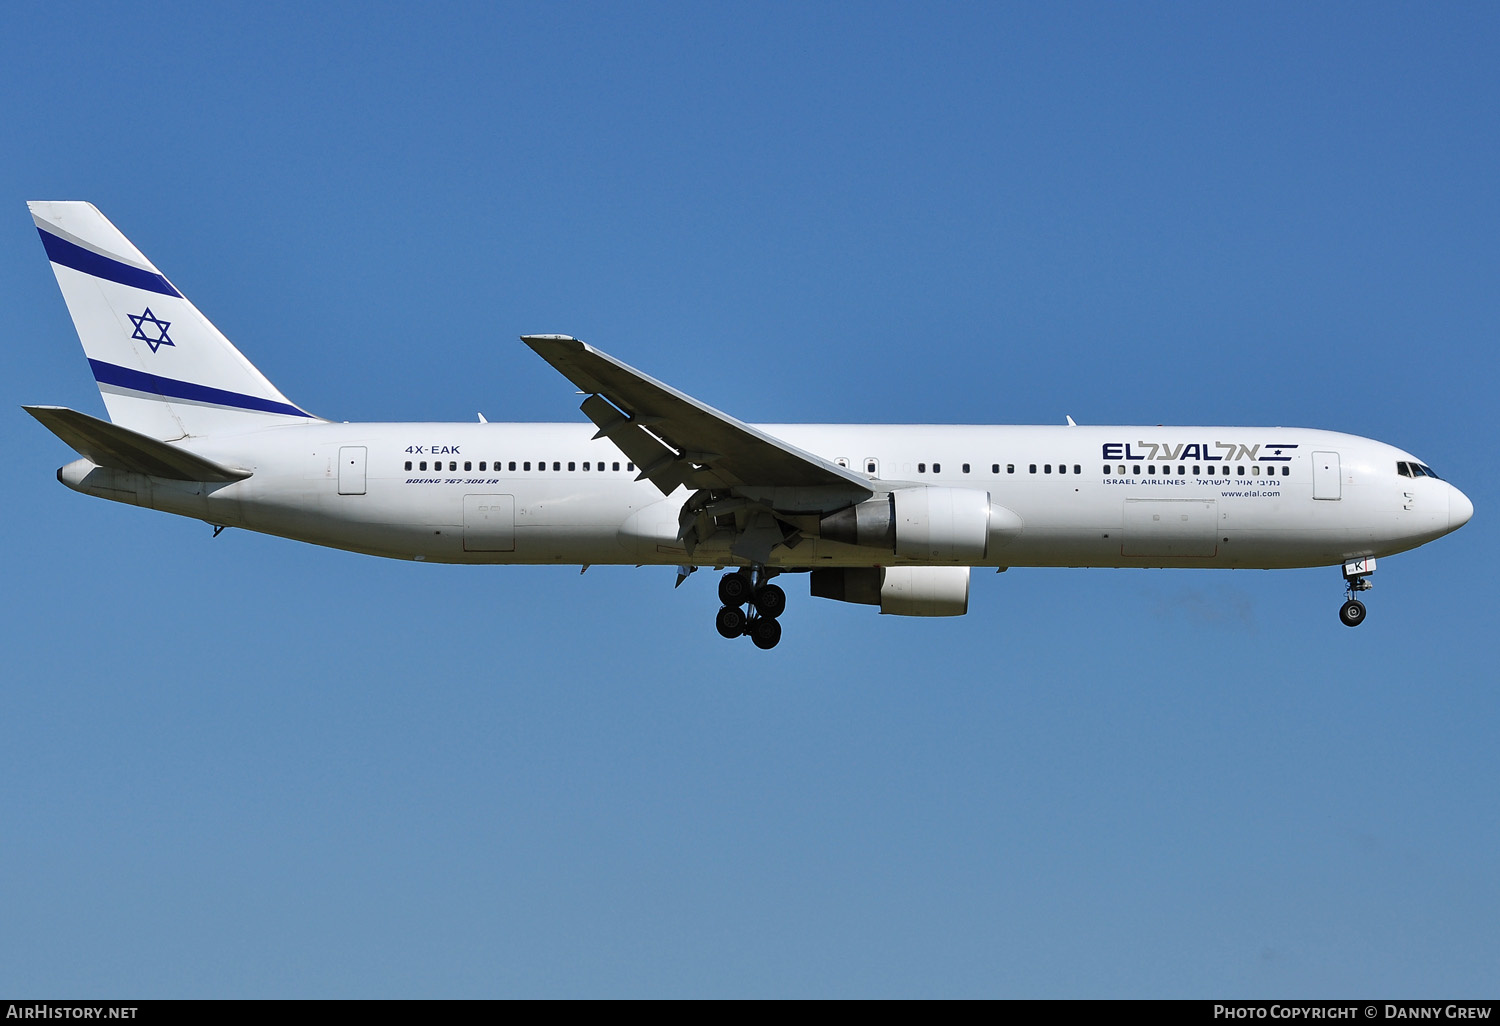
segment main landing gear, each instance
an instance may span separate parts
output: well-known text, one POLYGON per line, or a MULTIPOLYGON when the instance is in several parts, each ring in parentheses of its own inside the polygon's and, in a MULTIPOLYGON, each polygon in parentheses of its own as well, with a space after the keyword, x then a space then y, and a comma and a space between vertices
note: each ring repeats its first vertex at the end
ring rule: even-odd
POLYGON ((718 593, 723 606, 716 616, 716 629, 725 638, 749 636, 757 647, 764 650, 774 648, 781 638, 781 626, 778 619, 786 606, 786 593, 778 586, 768 583, 773 572, 757 566, 752 572, 736 571, 725 574, 719 582, 718 593), (748 601, 749 613, 743 608, 748 601))
POLYGON ((1375 571, 1376 563, 1374 557, 1345 563, 1343 569, 1346 585, 1346 601, 1341 607, 1339 612, 1340 620, 1345 626, 1356 627, 1364 622, 1366 615, 1366 606, 1354 596, 1358 593, 1370 590, 1373 586, 1367 577, 1375 571))

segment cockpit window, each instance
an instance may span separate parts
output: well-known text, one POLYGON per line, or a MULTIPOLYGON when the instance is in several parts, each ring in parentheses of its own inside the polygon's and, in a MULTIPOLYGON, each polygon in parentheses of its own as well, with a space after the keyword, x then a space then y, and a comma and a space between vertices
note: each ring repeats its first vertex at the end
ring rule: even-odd
POLYGON ((1426 476, 1441 480, 1437 474, 1428 466, 1414 462, 1398 461, 1397 466, 1398 475, 1413 478, 1426 476))

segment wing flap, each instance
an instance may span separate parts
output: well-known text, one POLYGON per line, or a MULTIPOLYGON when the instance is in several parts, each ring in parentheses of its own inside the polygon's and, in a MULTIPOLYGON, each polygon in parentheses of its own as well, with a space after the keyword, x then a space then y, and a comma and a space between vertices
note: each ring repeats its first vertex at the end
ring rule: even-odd
POLYGON ((649 479, 665 495, 669 495, 688 480, 692 471, 692 467, 659 440, 648 433, 640 423, 627 416, 598 394, 588 396, 580 408, 599 429, 594 438, 608 438, 640 469, 636 480, 649 479))
POLYGON ((25 410, 77 452, 102 467, 172 480, 219 482, 240 480, 251 476, 251 471, 224 465, 136 431, 63 407, 41 406, 23 406, 25 410))

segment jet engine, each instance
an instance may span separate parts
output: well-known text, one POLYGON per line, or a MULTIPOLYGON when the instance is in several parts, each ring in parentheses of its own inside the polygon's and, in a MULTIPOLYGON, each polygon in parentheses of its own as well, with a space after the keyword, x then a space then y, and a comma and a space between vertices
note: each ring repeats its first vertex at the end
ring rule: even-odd
POLYGON ((879 605, 882 614, 913 616, 958 616, 967 613, 970 568, 949 566, 929 567, 898 566, 815 570, 810 575, 812 596, 854 603, 879 605))
POLYGON ((819 522, 822 539, 880 549, 923 562, 971 564, 984 561, 1021 532, 1022 519, 1009 508, 993 503, 988 491, 934 486, 903 488, 826 516, 819 522))

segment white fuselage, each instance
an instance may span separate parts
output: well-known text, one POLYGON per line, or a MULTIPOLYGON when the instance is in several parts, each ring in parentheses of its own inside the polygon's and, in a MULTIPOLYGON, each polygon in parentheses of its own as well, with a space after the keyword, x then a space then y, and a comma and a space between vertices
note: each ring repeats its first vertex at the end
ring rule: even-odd
MULTIPOLYGON (((761 430, 868 477, 877 492, 921 485, 982 491, 1015 519, 1003 537, 994 535, 983 557, 962 562, 982 566, 1298 567, 1334 564, 1407 550, 1462 526, 1473 508, 1459 490, 1434 477, 1402 477, 1397 463, 1416 458, 1385 443, 1331 431, 1279 428, 764 425, 761 430)), ((204 456, 252 471, 246 480, 217 484, 171 481, 97 467, 83 459, 62 469, 58 478, 80 491, 231 526, 380 556, 452 563, 537 564, 742 564, 729 551, 731 532, 702 539, 690 556, 680 539, 679 516, 689 488, 666 497, 586 424, 327 423, 318 421, 178 443, 204 456)), ((816 536, 815 530, 793 547, 776 547, 767 566, 807 568, 931 563, 816 536)))

